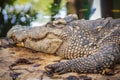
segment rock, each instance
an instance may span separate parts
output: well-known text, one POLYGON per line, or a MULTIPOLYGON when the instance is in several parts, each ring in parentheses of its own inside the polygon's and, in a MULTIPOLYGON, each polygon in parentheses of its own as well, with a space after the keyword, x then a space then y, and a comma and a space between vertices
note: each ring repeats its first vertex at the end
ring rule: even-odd
MULTIPOLYGON (((54 63, 61 61, 61 60, 61 58, 57 56, 51 55, 44 53, 39 52, 33 53, 32 50, 27 49, 18 47, 14 47, 12 48, 4 48, 0 50, 0 80, 15 80, 13 79, 20 80, 120 80, 120 67, 119 63, 115 68, 115 72, 114 73, 116 74, 108 76, 107 76, 99 74, 85 74, 71 73, 73 72, 69 73, 68 73, 60 75, 56 74, 52 77, 47 76, 44 71, 45 71, 44 68, 46 65, 54 63), (16 65, 12 66, 11 65, 13 64, 16 63, 16 65)), ((66 61, 67 60, 62 60, 62 61, 66 61)))

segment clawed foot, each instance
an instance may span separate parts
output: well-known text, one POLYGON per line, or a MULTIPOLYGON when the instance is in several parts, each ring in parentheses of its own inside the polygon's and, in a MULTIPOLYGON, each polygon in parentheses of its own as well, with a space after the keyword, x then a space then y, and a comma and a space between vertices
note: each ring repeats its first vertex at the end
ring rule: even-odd
POLYGON ((114 73, 114 71, 112 69, 106 68, 102 71, 103 76, 104 75, 113 75, 114 73))
POLYGON ((45 66, 46 73, 51 76, 53 76, 54 73, 62 74, 65 73, 70 72, 70 66, 67 65, 66 62, 59 62, 61 63, 52 64, 45 66))

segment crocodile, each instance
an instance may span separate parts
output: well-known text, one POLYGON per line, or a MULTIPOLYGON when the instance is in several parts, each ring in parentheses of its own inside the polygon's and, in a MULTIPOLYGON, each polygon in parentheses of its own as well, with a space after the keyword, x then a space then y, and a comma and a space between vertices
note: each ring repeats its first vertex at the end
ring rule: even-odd
POLYGON ((56 73, 61 74, 69 72, 86 73, 102 73, 104 70, 109 69, 114 69, 115 64, 116 65, 120 58, 120 19, 113 19, 109 17, 107 18, 101 18, 94 20, 87 20, 83 19, 79 20, 75 15, 69 15, 64 18, 59 18, 46 24, 42 26, 36 27, 29 27, 17 25, 11 28, 7 34, 7 37, 11 39, 16 43, 21 43, 23 47, 25 47, 33 50, 40 51, 45 53, 49 53, 53 55, 57 55, 63 58, 67 59, 67 61, 51 64, 45 66, 45 70, 48 72, 56 73))

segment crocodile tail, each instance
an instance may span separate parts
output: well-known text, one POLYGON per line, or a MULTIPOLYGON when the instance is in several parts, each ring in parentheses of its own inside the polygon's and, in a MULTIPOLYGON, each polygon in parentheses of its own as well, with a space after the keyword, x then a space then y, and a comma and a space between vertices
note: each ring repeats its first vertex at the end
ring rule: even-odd
POLYGON ((116 57, 119 57, 120 53, 119 54, 118 48, 116 44, 110 44, 112 45, 107 45, 103 47, 97 52, 96 53, 89 56, 88 57, 78 58, 64 62, 57 63, 55 64, 51 64, 45 67, 47 69, 50 71, 51 70, 56 73, 62 74, 63 73, 71 72, 84 73, 101 73, 106 69, 113 69, 114 65, 114 62, 115 64, 117 59, 119 59, 116 57))

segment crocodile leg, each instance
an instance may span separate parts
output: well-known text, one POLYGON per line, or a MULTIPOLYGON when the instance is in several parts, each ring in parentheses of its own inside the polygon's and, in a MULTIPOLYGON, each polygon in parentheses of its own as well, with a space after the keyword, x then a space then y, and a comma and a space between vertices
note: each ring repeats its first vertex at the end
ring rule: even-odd
POLYGON ((115 61, 116 63, 117 58, 120 54, 117 46, 119 45, 113 44, 108 44, 110 45, 106 45, 100 48, 99 51, 98 51, 95 53, 87 57, 78 58, 74 59, 64 62, 62 62, 54 64, 47 65, 45 68, 48 72, 51 71, 49 72, 53 71, 51 72, 61 74, 69 72, 86 73, 102 73, 103 70, 107 68, 111 69, 114 65, 115 61))

